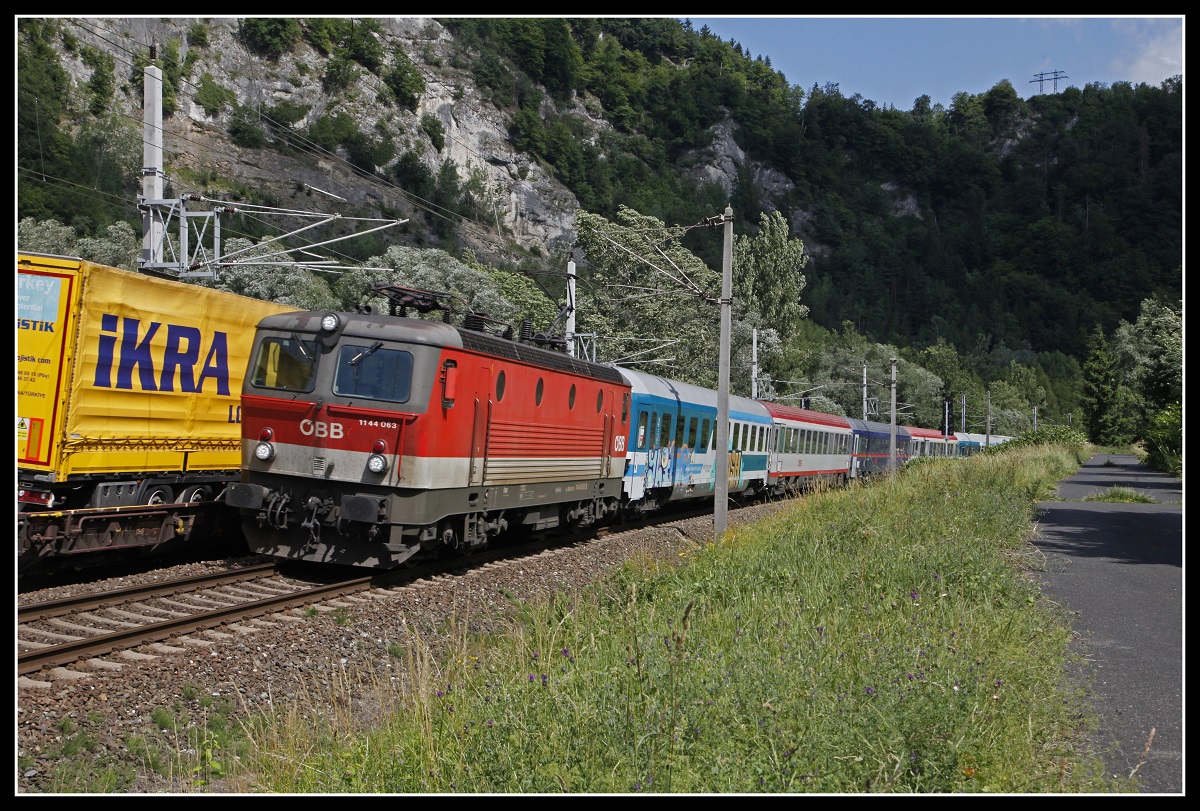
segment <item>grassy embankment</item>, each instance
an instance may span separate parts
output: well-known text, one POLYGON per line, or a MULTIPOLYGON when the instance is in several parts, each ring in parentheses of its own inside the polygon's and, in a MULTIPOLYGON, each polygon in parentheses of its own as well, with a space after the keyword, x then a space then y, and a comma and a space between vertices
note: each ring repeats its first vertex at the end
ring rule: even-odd
POLYGON ((674 567, 643 560, 587 594, 560 595, 550 603, 523 605, 506 633, 483 638, 460 632, 454 653, 440 662, 418 649, 402 653, 414 690, 379 690, 381 724, 364 731, 347 684, 249 727, 242 755, 229 778, 249 792, 832 792, 1116 792, 1133 790, 1127 781, 1112 781, 1085 740, 1091 725, 1081 689, 1064 676, 1070 656, 1068 618, 1027 577, 1040 561, 1029 541, 1035 501, 1080 464, 1078 450, 1040 447, 962 460, 929 461, 869 486, 811 495, 781 515, 690 553, 674 567), (312 706, 336 708, 317 718, 312 706))
MULTIPOLYGON (((640 560, 593 590, 517 607, 505 632, 482 638, 467 631, 476 617, 455 617, 450 628, 452 655, 440 655, 424 644, 364 643, 362 664, 270 717, 239 721, 237 707, 199 697, 202 715, 165 707, 154 712, 162 739, 131 738, 128 751, 141 753, 145 767, 194 792, 375 793, 899 792, 1089 793, 1133 791, 1132 780, 1111 780, 1086 740, 1096 721, 1071 677, 1070 619, 1028 579, 1042 563, 1029 541, 1036 501, 1074 470, 1091 449, 1036 445, 959 460, 928 460, 868 486, 808 495, 771 520, 734 531, 722 544, 699 547, 672 563, 640 560)), ((96 755, 85 730, 64 727, 63 762, 51 777, 55 791, 124 791, 136 776, 96 755)), ((353 623, 335 611, 312 622, 353 623)))

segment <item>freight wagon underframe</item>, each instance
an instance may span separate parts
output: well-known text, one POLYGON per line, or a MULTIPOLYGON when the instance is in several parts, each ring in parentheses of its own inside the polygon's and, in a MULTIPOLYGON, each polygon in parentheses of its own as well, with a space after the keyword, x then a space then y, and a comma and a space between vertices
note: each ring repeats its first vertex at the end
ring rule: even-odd
POLYGON ((18 513, 18 574, 45 567, 51 562, 56 566, 77 567, 102 563, 109 557, 101 553, 106 551, 127 553, 132 551, 157 552, 169 545, 181 544, 198 537, 232 540, 241 536, 236 522, 230 520, 231 513, 221 501, 184 504, 142 505, 122 507, 18 513))

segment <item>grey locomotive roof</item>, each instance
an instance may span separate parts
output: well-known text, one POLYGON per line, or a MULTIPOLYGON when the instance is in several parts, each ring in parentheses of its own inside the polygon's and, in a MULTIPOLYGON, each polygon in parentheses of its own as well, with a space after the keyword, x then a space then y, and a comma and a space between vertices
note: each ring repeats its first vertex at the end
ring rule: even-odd
MULTIPOLYGON (((467 350, 564 372, 622 384, 625 380, 615 368, 593 363, 561 353, 476 331, 461 328, 439 322, 377 313, 364 314, 336 312, 343 325, 341 334, 373 341, 380 340, 467 350)), ((312 333, 319 332, 321 319, 330 311, 299 311, 269 316, 259 322, 259 328, 274 331, 312 333)))

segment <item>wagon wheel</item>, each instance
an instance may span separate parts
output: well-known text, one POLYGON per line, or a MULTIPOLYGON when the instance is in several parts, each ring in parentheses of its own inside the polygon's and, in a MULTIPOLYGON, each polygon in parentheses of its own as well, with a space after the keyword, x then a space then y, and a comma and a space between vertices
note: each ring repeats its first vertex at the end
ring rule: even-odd
POLYGON ((211 500, 212 496, 211 488, 206 485, 191 485, 184 489, 179 499, 179 503, 198 503, 211 500))
POLYGON ((154 505, 174 503, 172 490, 168 485, 162 484, 152 485, 146 488, 143 503, 150 505, 154 505))

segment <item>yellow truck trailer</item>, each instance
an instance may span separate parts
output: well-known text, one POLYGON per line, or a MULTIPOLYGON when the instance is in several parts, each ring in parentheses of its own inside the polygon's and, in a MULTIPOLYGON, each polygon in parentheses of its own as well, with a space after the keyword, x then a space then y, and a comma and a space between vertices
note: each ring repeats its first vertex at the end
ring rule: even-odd
POLYGON ((69 510, 203 501, 216 497, 226 481, 236 479, 240 466, 240 391, 256 323, 265 316, 295 309, 175 280, 125 271, 76 258, 19 253, 17 287, 17 458, 19 511, 69 510))

